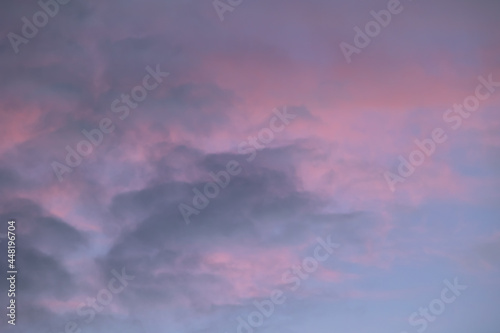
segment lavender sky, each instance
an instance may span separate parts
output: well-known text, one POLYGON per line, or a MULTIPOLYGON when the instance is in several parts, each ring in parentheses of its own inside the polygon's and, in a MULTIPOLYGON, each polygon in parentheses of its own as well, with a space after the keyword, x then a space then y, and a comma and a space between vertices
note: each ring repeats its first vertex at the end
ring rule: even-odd
POLYGON ((7 272, 7 220, 17 220, 17 325, 7 324, 7 280, 0 281, 0 331, 30 333, 334 333, 470 333, 500 333, 500 278, 500 113, 500 1, 402 0, 351 1, 329 0, 210 0, 80 0, 41 1, 2 0, 0 15, 0 271, 7 272), (391 14, 390 22, 372 24, 371 36, 355 37, 382 9, 391 14), (254 304, 269 304, 279 291, 282 295, 269 317, 254 304), (212 176, 222 172, 225 177, 218 186, 212 176), (465 289, 450 288, 457 281, 465 289), (49 14, 38 14, 44 5, 49 14), (89 154, 77 158, 78 150, 89 154))

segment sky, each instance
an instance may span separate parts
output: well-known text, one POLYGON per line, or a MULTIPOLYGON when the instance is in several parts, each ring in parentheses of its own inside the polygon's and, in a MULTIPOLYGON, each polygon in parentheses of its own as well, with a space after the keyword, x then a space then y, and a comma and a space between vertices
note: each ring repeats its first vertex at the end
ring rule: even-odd
POLYGON ((352 0, 143 0, 58 0, 25 1, 3 0, 0 15, 0 271, 9 278, 8 245, 15 246, 15 280, 0 280, 0 332, 47 333, 414 333, 498 333, 500 329, 500 205, 500 48, 498 42, 500 2, 492 0, 463 1, 459 0, 352 0), (14 317, 8 306, 15 300, 14 317))

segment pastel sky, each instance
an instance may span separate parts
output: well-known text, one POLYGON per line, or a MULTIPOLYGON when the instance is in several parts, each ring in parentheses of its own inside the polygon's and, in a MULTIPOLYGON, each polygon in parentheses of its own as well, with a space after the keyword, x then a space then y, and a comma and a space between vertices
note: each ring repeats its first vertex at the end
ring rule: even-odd
POLYGON ((0 281, 0 331, 31 333, 332 333, 434 333, 498 333, 500 329, 500 113, 500 1, 401 0, 398 10, 365 47, 356 47, 355 29, 375 19, 371 11, 387 10, 389 1, 291 0, 221 0, 215 8, 213 0, 75 1, 3 1, 0 12, 0 271, 7 273, 7 220, 17 220, 17 325, 7 324, 8 281, 0 281), (228 173, 228 184, 219 189, 205 208, 195 208, 195 194, 215 184, 211 174, 228 173), (285 299, 259 325, 251 326, 247 319, 278 290, 285 299), (329 255, 303 278, 293 271, 318 252, 329 255), (119 292, 110 292, 110 283, 124 270, 132 277, 119 292), (444 303, 443 290, 456 280, 467 287, 444 303), (408 177, 400 175, 401 158, 413 161, 424 158, 408 177), (68 150, 93 150, 75 166, 68 165, 68 150), (465 101, 480 101, 474 112, 452 110, 465 101), (434 146, 432 154, 411 153, 419 149, 415 140, 434 146), (111 295, 113 300, 96 310, 88 302, 111 295), (317 238, 340 245, 331 253, 320 245, 317 238), (48 20, 34 31, 22 26, 34 20, 48 20), (346 57, 340 43, 347 43, 358 50, 346 57), (89 139, 81 132, 94 133, 99 145, 81 142, 89 139), (141 102, 121 99, 142 93, 147 94, 141 102), (428 144, 437 130, 444 142, 428 144), (431 306, 432 321, 418 312, 431 306), (53 15, 36 15, 46 4, 53 15), (233 176, 226 171, 230 163, 238 163, 233 176))

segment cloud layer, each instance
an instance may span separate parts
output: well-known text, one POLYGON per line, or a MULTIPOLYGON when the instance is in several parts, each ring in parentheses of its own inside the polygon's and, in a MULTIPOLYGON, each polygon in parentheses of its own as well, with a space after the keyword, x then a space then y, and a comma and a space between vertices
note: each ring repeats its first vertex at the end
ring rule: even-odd
MULTIPOLYGON (((387 8, 387 1, 244 1, 224 12, 222 22, 212 1, 70 1, 65 5, 51 1, 40 1, 59 9, 33 37, 26 38, 23 17, 32 22, 42 5, 5 0, 1 9, 0 70, 0 187, 1 253, 7 254, 7 220, 17 220, 18 328, 0 320, 1 331, 64 333, 66 323, 74 320, 82 332, 170 332, 193 333, 238 332, 238 317, 246 319, 275 290, 287 290, 285 302, 254 332, 411 332, 419 329, 408 321, 410 315, 440 296, 444 280, 457 278, 469 287, 427 329, 443 332, 492 332, 498 328, 500 237, 498 225, 500 122, 500 87, 454 130, 443 119, 444 112, 474 93, 480 75, 500 82, 500 51, 497 40, 499 4, 491 1, 402 1, 403 10, 347 64, 340 42, 355 43, 356 30, 374 18, 370 12, 387 8), (407 158, 417 147, 413 141, 429 138, 438 126, 450 136, 413 174, 391 190, 383 173, 398 173, 400 155, 407 158), (242 168, 187 224, 178 208, 182 203, 194 208, 193 200, 233 160, 242 168), (89 322, 78 312, 123 269, 136 278, 89 322), (341 247, 293 290, 288 275, 313 253, 319 237, 329 237, 341 247), (82 140, 89 140, 81 131, 102 131, 103 118, 114 126, 75 167, 68 164, 68 149, 82 153, 82 140), (139 86, 156 81, 147 67, 170 73, 141 100, 139 86), (279 131, 273 130, 271 119, 283 108, 296 117, 279 131), (11 33, 28 41, 13 45, 11 33), (58 179, 54 162, 66 169, 58 179)), ((0 285, 3 294, 9 287, 5 279, 0 285)), ((7 272, 7 261, 1 260, 0 269, 7 272)), ((4 294, 0 304, 8 305, 4 294)))

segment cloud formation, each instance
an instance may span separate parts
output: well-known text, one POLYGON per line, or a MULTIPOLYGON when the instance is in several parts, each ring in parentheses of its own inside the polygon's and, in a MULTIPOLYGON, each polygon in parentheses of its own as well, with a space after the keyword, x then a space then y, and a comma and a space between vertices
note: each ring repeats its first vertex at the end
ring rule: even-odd
MULTIPOLYGON (((278 0, 270 2, 243 1, 221 19, 211 0, 82 1, 43 0, 31 3, 5 0, 0 11, 0 221, 0 253, 7 254, 6 221, 17 220, 18 328, 0 320, 0 331, 60 333, 68 321, 79 320, 78 308, 107 286, 115 271, 124 268, 136 277, 81 332, 155 332, 208 333, 237 331, 239 316, 247 316, 276 289, 289 290, 290 282, 282 275, 313 253, 318 237, 330 236, 342 246, 293 292, 258 329, 263 332, 382 332, 408 330, 408 316, 438 296, 444 279, 467 281, 468 290, 428 327, 456 332, 491 331, 498 328, 498 263, 499 107, 500 95, 493 94, 453 132, 393 193, 388 187, 383 173, 398 169, 398 156, 413 152, 416 140, 431 137, 433 129, 442 126, 444 112, 474 92, 480 75, 500 82, 497 2, 488 1, 400 1, 405 10, 393 16, 389 25, 347 63, 340 44, 353 41, 355 30, 375 18, 370 13, 386 7, 388 3, 278 0), (233 160, 242 168, 215 197, 186 224, 178 205, 192 203, 195 189, 202 189, 233 160), (68 146, 74 150, 106 118, 114 127, 71 171, 59 177, 52 167, 54 161, 66 164, 68 146), (23 26, 46 6, 59 9, 31 38, 23 36, 23 26), (263 129, 270 128, 274 110, 285 108, 297 117, 267 141, 263 129), (157 66, 167 74, 142 100, 140 87, 153 85, 157 66), (26 43, 12 44, 11 32, 30 40, 26 43)), ((8 288, 7 280, 0 283, 1 293, 8 288)), ((2 259, 0 269, 7 272, 7 263, 2 259)))

